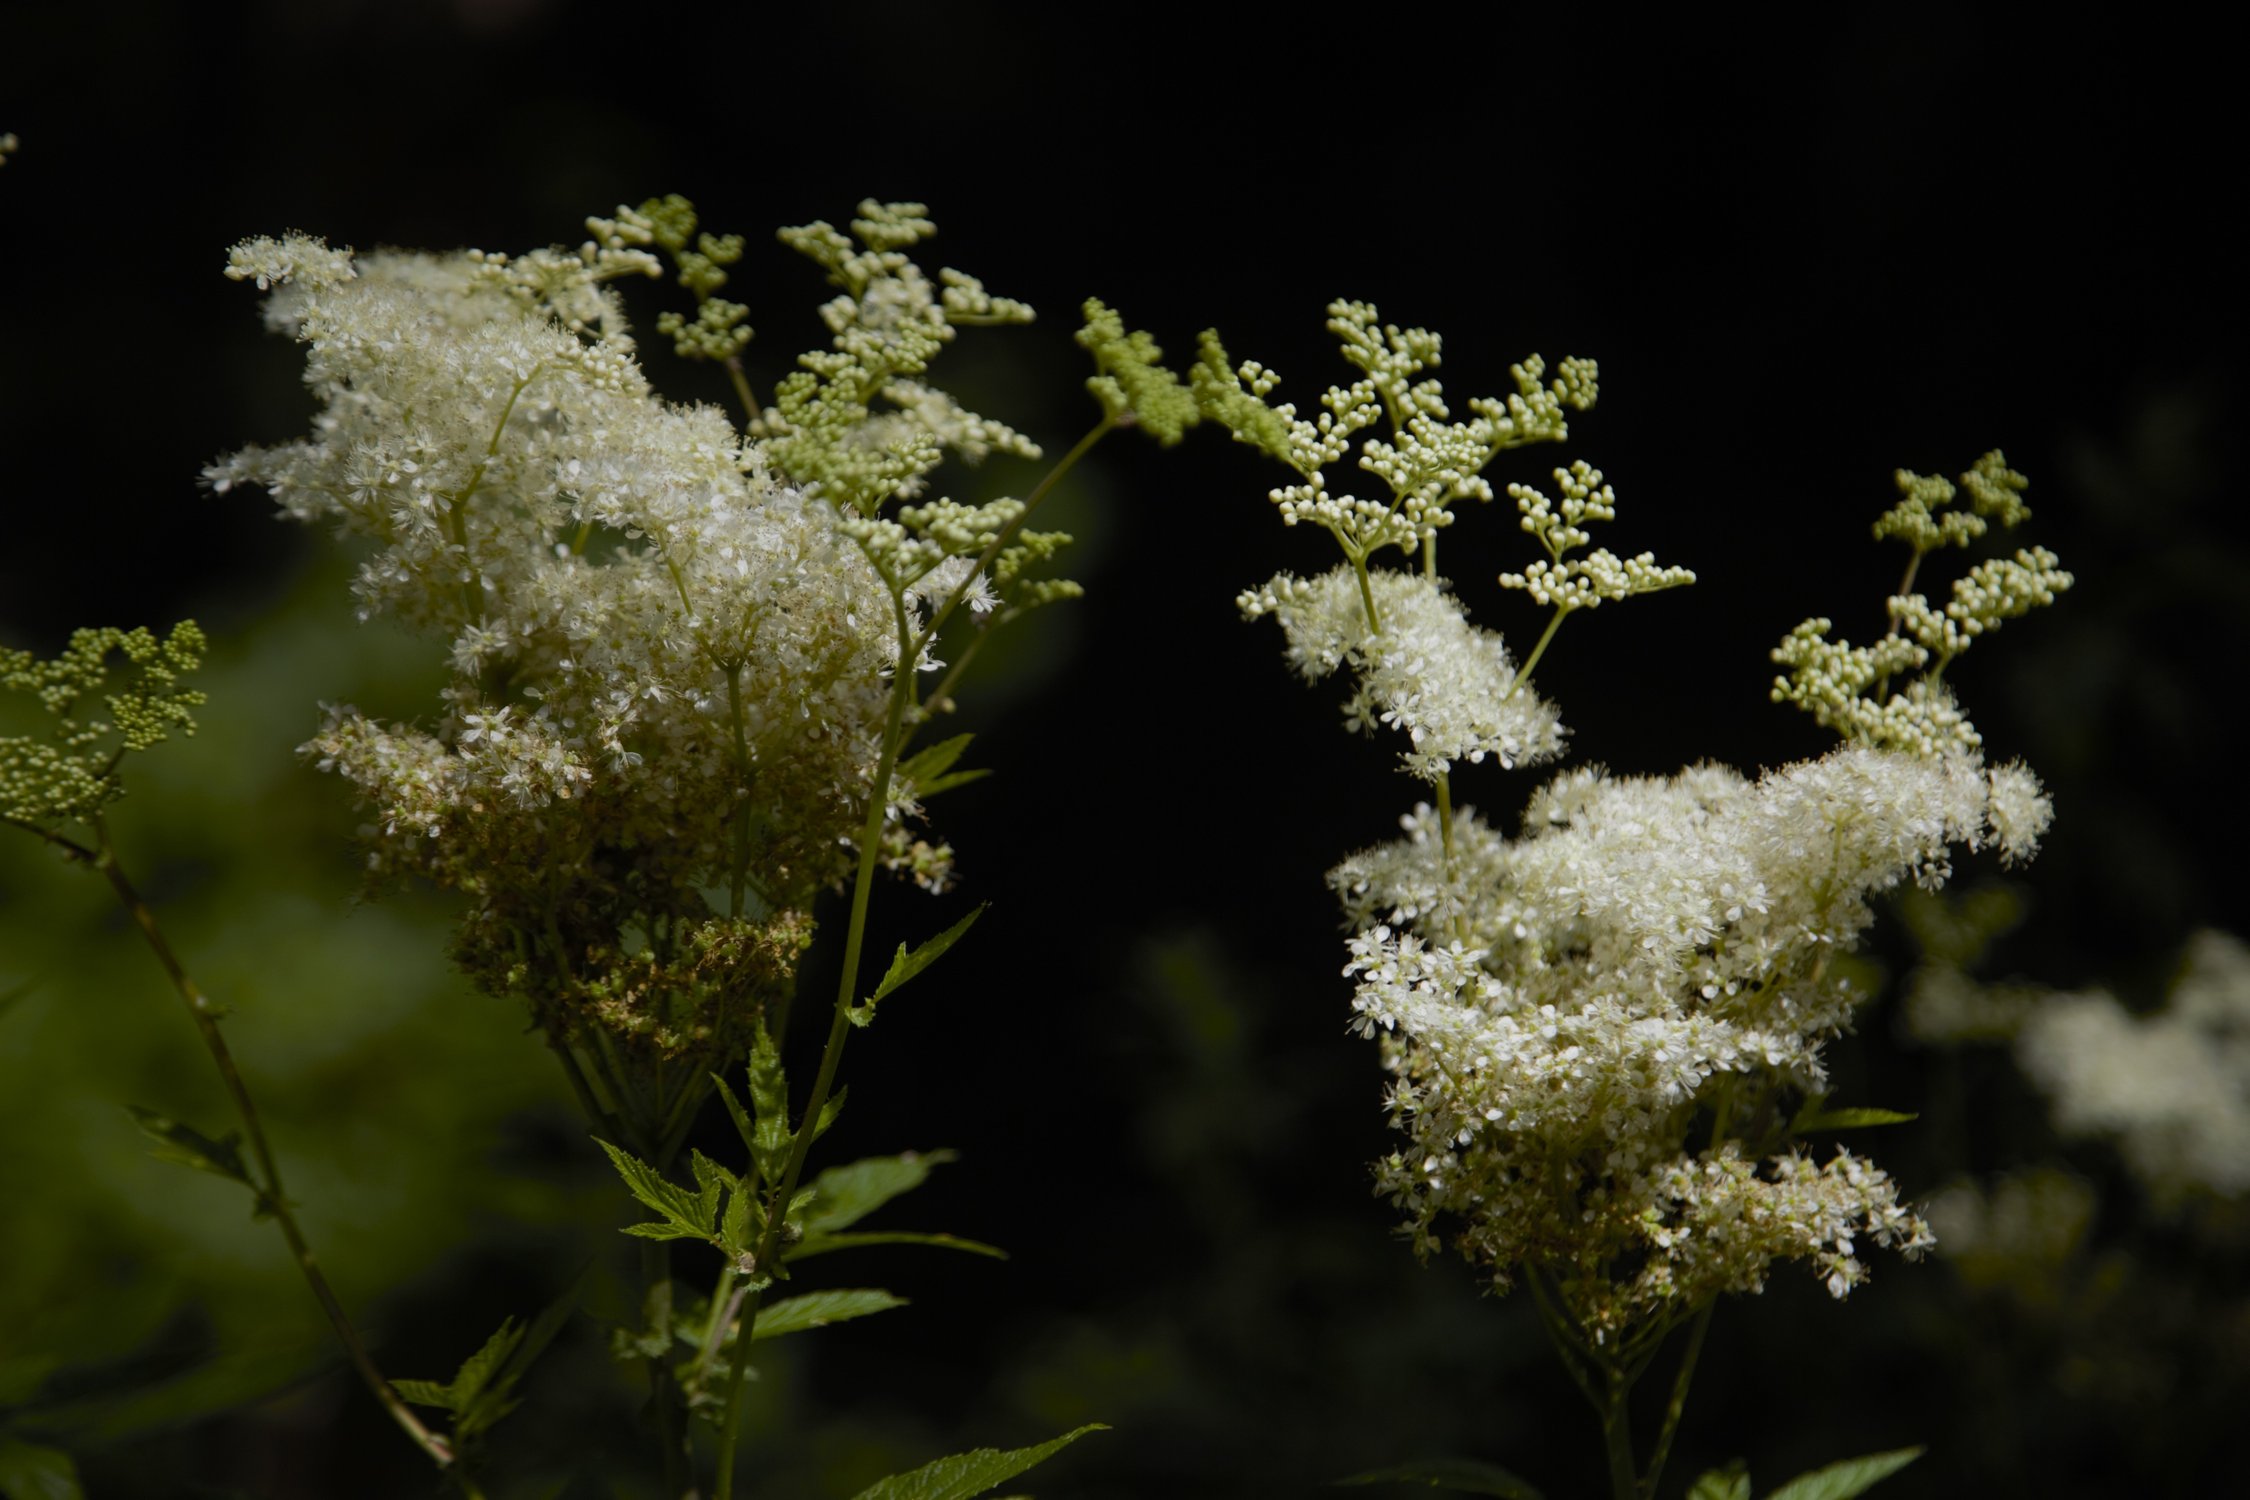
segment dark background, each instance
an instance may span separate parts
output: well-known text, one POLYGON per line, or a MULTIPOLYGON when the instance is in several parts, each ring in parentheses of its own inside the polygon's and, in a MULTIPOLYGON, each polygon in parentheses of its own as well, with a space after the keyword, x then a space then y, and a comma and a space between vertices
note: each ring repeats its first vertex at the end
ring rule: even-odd
MULTIPOLYGON (((1188 8, 1027 20, 993 5, 629 9, 542 1, 70 6, 0 4, 0 125, 23 141, 0 175, 1 615, 8 640, 51 648, 73 624, 198 616, 222 643, 278 631, 305 645, 303 708, 269 736, 280 761, 329 696, 375 702, 326 542, 195 488, 198 467, 234 444, 302 430, 297 351, 259 330, 252 293, 217 274, 233 240, 298 228, 359 247, 575 244, 585 215, 675 190, 754 246, 736 274, 763 383, 818 340, 818 276, 767 236, 871 196, 926 200, 944 232, 926 253, 1040 309, 1037 327, 967 338, 937 379, 1060 451, 1089 423, 1073 307, 1098 294, 1184 357, 1210 324, 1304 405, 1345 372, 1320 326, 1328 299, 1348 295, 1445 334, 1450 395, 1497 392, 1524 353, 1598 356, 1604 395, 1565 450, 1504 458, 1496 484, 1585 455, 1622 496, 1609 544, 1696 568, 1698 587, 1574 621, 1541 671, 1584 757, 1647 773, 1708 757, 1756 767, 1819 752, 1818 728, 1765 700, 1771 643, 1810 613, 1869 634, 1898 562, 1866 539, 1896 466, 1952 474, 1995 445, 2032 478, 2033 532, 2077 572, 2077 590, 1965 661, 1959 687, 1998 756, 2024 755, 2051 783, 2059 816, 1998 969, 2151 1003, 2188 932, 2246 925, 2233 868, 2244 830, 2229 709, 2250 628, 2241 485, 2240 145, 2216 38, 2144 19, 2116 30, 2008 27, 1947 6, 1755 30, 1729 20, 1402 10, 1334 22, 1188 8)), ((1064 498, 1089 599, 1042 616, 967 717, 996 776, 938 809, 965 880, 940 906, 884 892, 877 939, 918 937, 978 899, 994 903, 973 941, 854 1044, 838 1153, 954 1145, 964 1157, 894 1220, 1004 1241, 1014 1260, 871 1265, 915 1307, 801 1342, 753 1398, 759 1494, 846 1493, 884 1465, 1099 1418, 1117 1426, 1039 1475, 1041 1494, 1292 1495, 1352 1469, 1447 1452, 1501 1460, 1565 1497, 1597 1484, 1598 1438, 1517 1302, 1489 1302, 1456 1263, 1416 1269, 1364 1172, 1387 1144, 1373 1048, 1346 1036, 1342 948, 1318 874, 1414 800, 1387 747, 1336 733, 1333 688, 1302 689, 1231 600, 1278 567, 1325 568, 1324 537, 1282 530, 1262 496, 1281 471, 1203 431, 1169 454, 1130 434, 1107 443, 1064 498)), ((2193 1493, 2250 1394, 2250 1240, 2225 1212, 2159 1212, 2099 1147, 2063 1147, 1999 1054, 1967 1059, 1967 1115, 1871 1147, 1919 1194, 1960 1173, 2065 1159, 2102 1192, 2095 1235, 2052 1297, 1974 1291, 1942 1264, 1878 1264, 1875 1284, 1839 1308, 1793 1267, 1717 1321, 1668 1489, 1737 1454, 1767 1483, 1839 1455, 1929 1442, 1908 1483, 1931 1495, 2193 1493)), ((105 1237, 115 1287, 157 1279, 173 1300, 92 1355, 47 1323, 0 1329, 0 1363, 56 1347, 21 1430, 72 1443, 94 1494, 393 1495, 428 1481, 343 1375, 297 1369, 230 1414, 90 1422, 83 1411, 223 1350, 222 1283, 299 1298, 264 1230, 229 1224, 241 1265, 173 1278, 158 1224, 105 1237)), ((387 1365, 439 1375, 501 1317, 552 1297, 622 1213, 533 1040, 495 1023, 480 1075, 430 1083, 436 1026, 499 1005, 426 975, 433 1001, 379 1039, 430 1094, 485 1091, 460 1149, 389 1147, 478 1204, 367 1272, 387 1365)), ((530 1494, 594 1495, 635 1449, 629 1386, 603 1363, 600 1289, 498 1442, 530 1494)), ((254 853, 286 844, 343 919, 352 878, 339 789, 299 769, 247 804, 200 803, 254 853)), ((1515 634, 1537 619, 1490 580, 1524 558, 1505 504, 1450 533, 1445 562, 1480 621, 1515 634)), ((238 926, 227 861, 182 837, 149 855, 209 945, 238 926)), ((1921 1107, 1932 1065, 1876 1009, 1841 1076, 1896 1108, 1921 1107)), ((722 401, 724 384, 648 341, 651 374, 672 395, 722 401)), ((0 1054, 49 1076, 98 1070, 5 1023, 0 1054)), ((1487 768, 1455 793, 1506 812, 1531 785, 1487 768)), ((363 1131, 385 1135, 385 1082, 357 1074, 363 1131)), ((36 1299, 84 1300, 57 1251, 36 1299)), ((1037 471, 994 467, 960 484, 1022 490, 1037 471)), ((402 713, 421 712, 413 670, 384 667, 402 713)), ((52 921, 104 925, 90 887, 52 921)), ((134 1023, 186 1029, 148 997, 134 1023)))

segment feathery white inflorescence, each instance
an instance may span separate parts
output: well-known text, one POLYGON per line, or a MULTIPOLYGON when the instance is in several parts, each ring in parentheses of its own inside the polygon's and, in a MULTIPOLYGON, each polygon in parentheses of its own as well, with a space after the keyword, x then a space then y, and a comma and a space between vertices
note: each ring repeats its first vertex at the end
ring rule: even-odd
MULTIPOLYGON (((658 399, 642 373, 614 281, 661 273, 664 247, 703 302, 698 332, 674 319, 673 339, 699 357, 726 358, 749 337, 739 306, 711 300, 740 241, 702 235, 686 200, 658 200, 588 224, 596 237, 575 251, 352 254, 300 235, 236 246, 226 273, 267 291, 266 321, 303 343, 318 412, 305 439, 233 454, 206 471, 214 489, 259 485, 295 520, 329 523, 365 546, 354 588, 363 618, 383 613, 448 639, 453 678, 435 724, 392 724, 337 706, 305 751, 355 783, 368 810, 372 870, 429 877, 473 896, 456 954, 489 989, 527 994, 542 1022, 574 1035, 582 1011, 644 1027, 664 1045, 697 1045, 695 1026, 749 1024, 757 1007, 728 989, 788 980, 813 896, 846 871, 869 806, 900 656, 927 670, 931 617, 960 603, 980 622, 1075 593, 1068 581, 1019 576, 1069 538, 1025 531, 978 569, 1023 503, 886 505, 917 494, 944 453, 1037 452, 1010 429, 968 411, 922 378, 955 322, 1022 322, 1031 313, 952 271, 933 284, 902 251, 933 231, 918 205, 863 204, 854 242, 823 223, 785 232, 842 290, 823 308, 835 345, 805 356, 744 433, 719 409, 658 399), (718 997, 692 1025, 645 1012, 718 997)), ((906 830, 921 809, 904 786, 886 789, 881 860, 933 889, 946 884, 952 851, 906 830)))
POLYGON ((1790 1155, 1768 1161, 1682 1152, 1681 1131, 1707 1081, 1729 1074, 1765 1090, 1825 1091, 1821 1045, 1846 1028, 1862 997, 1829 966, 1873 920, 1869 899, 1905 880, 1942 881, 1950 847, 1996 841, 1994 779, 1967 755, 1927 759, 1851 746, 1751 781, 1724 767, 1701 766, 1671 778, 1611 778, 1594 769, 1567 773, 1533 797, 1520 839, 1506 840, 1466 810, 1456 814, 1450 868, 1426 811, 1408 820, 1407 838, 1347 860, 1330 877, 1358 931, 1351 941, 1357 1029, 1384 1039, 1393 1120, 1414 1142, 1384 1165, 1380 1178, 1426 1244, 1448 1214, 1504 1286, 1521 1262, 1620 1257, 1643 1267, 1586 1314, 1610 1329, 1720 1291, 1754 1289, 1777 1254, 1813 1259, 1839 1296, 1863 1276, 1853 1237, 1918 1250, 1928 1239, 1885 1175, 1846 1152, 1819 1166, 1790 1155), (1714 1243, 1703 1222, 1733 1224, 1740 1213, 1747 1227, 1714 1243))
POLYGON ((1564 731, 1553 708, 1518 684, 1516 671, 1499 634, 1472 626, 1454 597, 1435 579, 1378 569, 1368 579, 1382 629, 1370 630, 1356 574, 1341 566, 1313 580, 1283 573, 1237 600, 1248 619, 1273 614, 1284 629, 1289 662, 1306 681, 1317 681, 1349 665, 1356 685, 1343 710, 1348 726, 1371 731, 1380 725, 1405 732, 1411 745, 1401 755, 1410 772, 1428 781, 1460 761, 1479 764, 1489 756, 1508 767, 1550 759, 1560 753, 1564 731))

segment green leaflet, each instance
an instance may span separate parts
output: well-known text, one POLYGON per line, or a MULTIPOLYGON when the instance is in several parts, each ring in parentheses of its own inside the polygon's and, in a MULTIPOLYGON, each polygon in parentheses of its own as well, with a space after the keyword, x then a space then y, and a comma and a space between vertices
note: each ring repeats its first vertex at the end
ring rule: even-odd
POLYGON ((809 1235, 783 1253, 780 1258, 786 1263, 833 1251, 887 1244, 913 1244, 952 1249, 1007 1260, 1007 1252, 987 1243, 943 1233, 895 1231, 869 1232, 809 1235))
POLYGON ((926 747, 898 765, 895 774, 917 800, 923 800, 989 775, 989 770, 972 770, 951 772, 951 768, 973 739, 973 734, 964 733, 926 747))
POLYGON ((1808 1099, 1791 1122, 1791 1133, 1801 1134, 1813 1131, 1866 1128, 1911 1122, 1918 1118, 1918 1114, 1878 1108, 1853 1108, 1834 1110, 1823 1109, 1824 1098, 1817 1096, 1808 1099))
POLYGON ((760 1310, 752 1336, 753 1342, 862 1317, 907 1305, 907 1300, 884 1290, 867 1288, 833 1288, 778 1300, 760 1310))
MULTIPOLYGON (((662 1216, 662 1221, 628 1226, 623 1232, 650 1239, 711 1239, 714 1228, 712 1212, 706 1212, 703 1198, 672 1183, 638 1158, 597 1137, 598 1142, 637 1201, 662 1216)), ((715 1201, 709 1206, 715 1211, 715 1201)))
POLYGON ((748 1083, 753 1120, 749 1142, 751 1153, 759 1181, 770 1186, 779 1184, 785 1174, 792 1138, 788 1118, 788 1085, 775 1040, 760 1025, 748 1064, 748 1083))
POLYGON ((935 1166, 955 1160, 957 1154, 946 1149, 922 1153, 909 1152, 894 1156, 869 1158, 821 1171, 811 1185, 815 1197, 803 1227, 809 1236, 845 1229, 890 1200, 920 1186, 935 1166))
POLYGON ((520 1404, 513 1394, 518 1383, 565 1324, 575 1308, 584 1271, 527 1326, 508 1317, 479 1349, 462 1362, 449 1384, 418 1380, 394 1380, 391 1385, 410 1403, 444 1409, 454 1414, 453 1437, 456 1443, 468 1443, 500 1421, 520 1404))
POLYGON ((1333 1481, 1338 1486, 1385 1484, 1414 1484, 1452 1491, 1503 1497, 1507 1500, 1545 1500, 1538 1489, 1515 1474, 1496 1465, 1472 1460, 1445 1459, 1410 1462, 1333 1481))
POLYGON ((157 1144, 152 1155, 158 1159, 212 1173, 256 1189, 240 1156, 238 1131, 216 1140, 176 1120, 137 1106, 127 1106, 142 1131, 157 1144))
POLYGON ((1015 1450, 980 1449, 935 1460, 915 1470, 878 1481, 859 1493, 854 1500, 969 1500, 1031 1468, 1091 1431, 1106 1430, 1106 1424, 1095 1423, 1084 1426, 1045 1443, 1015 1450))
POLYGON ((1851 1500, 1920 1457, 1925 1450, 1918 1446, 1839 1461, 1796 1478, 1772 1493, 1767 1500, 1851 1500))
MULTIPOLYGON (((1916 1459, 1926 1450, 1914 1447, 1839 1461, 1800 1476, 1767 1495, 1766 1500, 1851 1500, 1916 1459)), ((1709 1471, 1696 1480, 1685 1500, 1751 1500, 1751 1483, 1743 1464, 1739 1460, 1722 1470, 1709 1471)))
POLYGON ((753 1121, 742 1103, 721 1075, 715 1073, 708 1075, 722 1101, 728 1115, 738 1132, 746 1149, 755 1151, 755 1139, 753 1121))
POLYGON ((960 921, 911 951, 902 943, 874 993, 862 1004, 851 1007, 849 1014, 854 1025, 865 1026, 873 1020, 875 1008, 880 1001, 915 977, 939 958, 964 935, 987 908, 980 905, 960 921))
POLYGON ((1697 1479, 1688 1491, 1686 1500, 1751 1500, 1751 1484, 1744 1465, 1739 1460, 1723 1470, 1708 1471, 1697 1479))

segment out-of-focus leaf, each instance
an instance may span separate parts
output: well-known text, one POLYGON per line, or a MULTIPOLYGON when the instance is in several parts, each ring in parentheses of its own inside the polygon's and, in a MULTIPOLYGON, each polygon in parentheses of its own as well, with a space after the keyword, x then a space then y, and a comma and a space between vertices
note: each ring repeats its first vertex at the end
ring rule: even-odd
POLYGON ((59 1449, 37 1445, 0 1434, 0 1495, 9 1500, 84 1500, 75 1465, 69 1454, 59 1449))
POLYGON ((127 1106, 144 1134, 157 1144, 152 1154, 158 1159, 212 1173, 254 1188, 240 1155, 238 1132, 216 1139, 157 1112, 134 1106, 127 1106))

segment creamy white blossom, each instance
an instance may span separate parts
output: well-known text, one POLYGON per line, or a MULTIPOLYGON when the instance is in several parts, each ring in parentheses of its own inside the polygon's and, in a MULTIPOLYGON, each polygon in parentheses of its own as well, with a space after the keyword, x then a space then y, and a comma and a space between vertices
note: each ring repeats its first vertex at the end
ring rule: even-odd
MULTIPOLYGON (((267 322, 301 342, 318 413, 306 438, 233 454, 207 471, 212 487, 260 486, 294 519, 327 524, 362 543, 355 589, 363 618, 382 613, 446 638, 453 677, 434 722, 395 725, 336 706, 305 751, 360 789, 374 874, 425 876, 473 896, 456 954, 489 989, 524 994, 550 1030, 573 1036, 589 1011, 666 1049, 738 1046, 760 988, 787 982, 814 897, 848 870, 881 759, 894 672, 907 645, 929 670, 932 616, 962 603, 978 621, 1075 590, 1018 576, 1068 538, 1023 532, 979 569, 976 559, 1023 514, 1014 499, 967 507, 939 497, 882 516, 885 503, 916 492, 943 452, 1037 451, 926 383, 923 367, 962 321, 1023 321, 1030 313, 955 276, 935 287, 902 252, 930 230, 915 205, 863 205, 858 246, 821 223, 790 232, 842 289, 824 310, 837 346, 811 356, 746 433, 716 407, 667 403, 649 389, 613 282, 661 270, 650 244, 670 249, 705 305, 740 243, 706 236, 686 250, 694 215, 684 200, 665 200, 589 223, 596 237, 575 251, 352 254, 300 235, 236 246, 226 274, 267 290, 267 322), (718 996, 723 1021, 631 1010, 718 996)), ((903 827, 921 808, 904 786, 885 789, 882 862, 935 889, 948 880, 952 850, 903 827)), ((731 354, 740 320, 726 312, 692 342, 704 356, 731 354)))
POLYGON ((1505 767, 1534 763, 1559 754, 1564 732, 1554 708, 1519 685, 1516 669, 1500 635, 1471 625, 1455 598, 1438 582, 1420 575, 1373 569, 1367 579, 1381 628, 1370 629, 1358 578, 1350 567, 1340 567, 1312 580, 1281 574, 1237 601, 1247 618, 1273 614, 1284 629, 1289 661, 1301 677, 1314 682, 1348 665, 1356 682, 1344 711, 1347 725, 1364 731, 1383 725, 1406 733, 1410 745, 1401 757, 1409 770, 1427 781, 1459 762, 1482 763, 1489 755, 1505 767))

